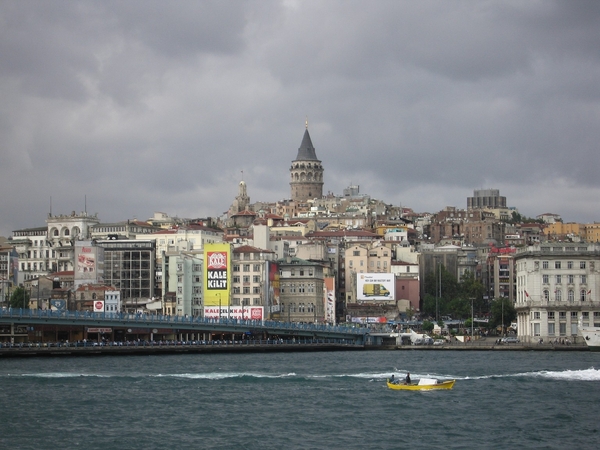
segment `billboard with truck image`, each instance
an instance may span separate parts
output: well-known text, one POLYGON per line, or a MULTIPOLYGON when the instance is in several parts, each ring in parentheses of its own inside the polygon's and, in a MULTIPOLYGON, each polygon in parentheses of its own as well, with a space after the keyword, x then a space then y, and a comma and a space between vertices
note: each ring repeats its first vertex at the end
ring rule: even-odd
POLYGON ((394 274, 388 273, 361 273, 357 275, 357 300, 395 300, 395 278, 394 274))

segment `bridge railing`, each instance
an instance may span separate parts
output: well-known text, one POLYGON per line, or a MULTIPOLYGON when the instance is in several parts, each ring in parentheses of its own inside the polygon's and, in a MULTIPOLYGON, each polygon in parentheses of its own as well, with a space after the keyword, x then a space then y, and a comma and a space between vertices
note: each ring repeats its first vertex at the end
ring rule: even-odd
POLYGON ((332 345, 355 346, 356 342, 352 339, 334 338, 291 338, 287 339, 258 339, 236 340, 202 340, 180 341, 171 340, 149 341, 138 340, 119 342, 104 342, 86 341, 68 342, 20 343, 0 342, 0 349, 24 349, 47 348, 68 348, 72 347, 81 348, 114 347, 209 347, 217 347, 242 346, 249 347, 253 346, 290 345, 332 345))
POLYGON ((238 319, 226 318, 210 318, 186 316, 175 316, 156 314, 109 312, 73 311, 65 310, 42 310, 7 308, 0 308, 0 318, 30 319, 53 319, 111 321, 120 321, 134 325, 138 323, 147 325, 152 324, 158 326, 165 324, 215 325, 236 326, 267 329, 271 330, 292 331, 296 330, 301 331, 336 333, 363 335, 368 333, 368 329, 345 326, 307 323, 285 322, 269 320, 238 319))

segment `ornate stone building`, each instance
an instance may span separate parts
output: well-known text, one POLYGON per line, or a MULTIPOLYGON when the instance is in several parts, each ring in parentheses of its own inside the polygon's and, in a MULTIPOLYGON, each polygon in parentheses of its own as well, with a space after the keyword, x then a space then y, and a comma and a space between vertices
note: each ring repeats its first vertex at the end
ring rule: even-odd
POLYGON ((290 170, 291 179, 290 183, 291 189, 291 199, 296 203, 304 203, 308 200, 322 197, 323 189, 323 174, 324 170, 321 164, 321 161, 317 159, 316 152, 311 140, 308 130, 308 123, 306 123, 306 129, 296 158, 292 163, 290 170))

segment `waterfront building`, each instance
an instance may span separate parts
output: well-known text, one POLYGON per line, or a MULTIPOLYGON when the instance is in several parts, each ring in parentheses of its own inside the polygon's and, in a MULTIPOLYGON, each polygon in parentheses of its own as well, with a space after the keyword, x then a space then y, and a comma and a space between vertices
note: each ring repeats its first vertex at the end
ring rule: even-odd
POLYGON ((74 267, 74 241, 90 238, 92 227, 100 222, 96 216, 83 212, 79 214, 73 212, 69 215, 55 215, 49 214, 46 220, 47 224, 45 227, 30 228, 13 231, 13 235, 9 242, 13 246, 18 254, 19 263, 17 284, 22 284, 26 280, 35 278, 59 271, 71 271, 74 267))
POLYGON ((172 250, 163 252, 161 256, 162 292, 164 314, 191 317, 203 316, 203 306, 204 254, 203 250, 189 251, 180 251, 172 250))
POLYGON ((600 245, 591 243, 553 243, 533 245, 517 249, 515 256, 517 284, 516 297, 517 322, 519 338, 527 342, 535 342, 540 339, 548 340, 563 339, 580 339, 578 328, 580 321, 585 327, 600 323, 600 245))
POLYGON ((105 284, 113 287, 120 292, 124 308, 129 311, 136 311, 140 305, 145 305, 153 300, 156 288, 156 281, 155 274, 156 270, 155 263, 156 255, 155 250, 156 240, 116 240, 110 239, 97 241, 96 245, 103 250, 104 269, 103 273, 105 284))
POLYGON ((270 266, 274 264, 276 257, 275 253, 266 249, 262 249, 248 245, 244 245, 233 249, 232 254, 231 304, 232 307, 242 307, 242 317, 249 319, 248 313, 244 308, 252 306, 259 306, 263 307, 263 317, 268 318, 275 308, 268 295, 270 266))
POLYGON ((323 267, 321 263, 289 257, 277 261, 280 271, 280 291, 281 309, 279 320, 290 322, 300 322, 321 323, 325 321, 325 297, 323 267))

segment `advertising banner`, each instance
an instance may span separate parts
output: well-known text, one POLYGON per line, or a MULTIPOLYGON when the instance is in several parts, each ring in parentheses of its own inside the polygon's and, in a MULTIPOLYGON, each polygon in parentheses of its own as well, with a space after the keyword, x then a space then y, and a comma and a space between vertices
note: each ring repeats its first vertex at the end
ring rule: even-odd
POLYGON ((87 283, 93 284, 103 281, 103 268, 104 264, 103 259, 103 249, 92 245, 91 241, 76 241, 74 251, 74 277, 76 286, 87 283))
POLYGON ((222 306, 220 309, 217 305, 216 307, 204 307, 204 317, 214 319, 226 319, 249 320, 264 320, 264 308, 261 306, 222 306))
POLYGON ((277 264, 271 261, 267 261, 268 268, 268 272, 267 285, 266 291, 268 294, 268 305, 270 313, 276 313, 280 312, 280 291, 279 268, 277 264))
POLYGON ((335 279, 332 277, 327 277, 324 279, 325 293, 325 322, 334 325, 336 324, 336 320, 335 311, 336 304, 335 297, 336 299, 335 286, 335 279))
POLYGON ((357 300, 395 300, 395 276, 391 273, 361 273, 357 275, 357 300))
POLYGON ((210 306, 225 307, 229 305, 230 292, 231 262, 231 246, 227 243, 204 244, 204 302, 205 306, 210 306))
POLYGON ((99 300, 94 300, 93 303, 93 311, 96 312, 103 312, 105 311, 104 302, 105 301, 99 300))

